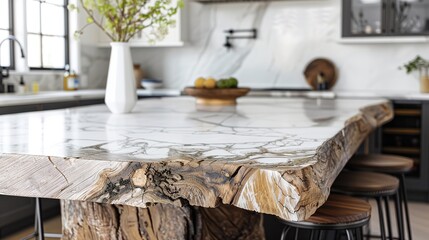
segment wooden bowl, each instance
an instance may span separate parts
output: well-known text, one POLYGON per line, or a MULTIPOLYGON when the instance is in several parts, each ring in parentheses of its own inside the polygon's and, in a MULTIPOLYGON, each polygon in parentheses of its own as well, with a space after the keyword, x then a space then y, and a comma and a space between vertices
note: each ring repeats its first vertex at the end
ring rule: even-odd
POLYGON ((250 88, 235 88, 217 89, 219 88, 212 89, 208 89, 189 87, 185 87, 184 92, 188 95, 195 97, 197 104, 213 106, 229 106, 237 104, 236 99, 240 97, 245 96, 250 90, 250 88))

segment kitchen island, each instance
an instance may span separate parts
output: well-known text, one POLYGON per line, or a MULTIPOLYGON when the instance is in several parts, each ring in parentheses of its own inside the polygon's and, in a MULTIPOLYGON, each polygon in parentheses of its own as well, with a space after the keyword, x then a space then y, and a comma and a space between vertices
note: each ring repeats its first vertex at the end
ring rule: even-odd
POLYGON ((104 105, 0 116, 0 194, 6 195, 62 199, 63 234, 65 239, 191 239, 208 238, 231 239, 240 236, 249 239, 260 238, 263 234, 261 213, 271 214, 287 220, 302 220, 308 218, 327 199, 331 185, 348 160, 371 131, 393 117, 392 106, 386 100, 248 98, 240 99, 238 106, 222 108, 196 106, 193 99, 186 97, 139 101, 132 114, 112 115, 104 105))

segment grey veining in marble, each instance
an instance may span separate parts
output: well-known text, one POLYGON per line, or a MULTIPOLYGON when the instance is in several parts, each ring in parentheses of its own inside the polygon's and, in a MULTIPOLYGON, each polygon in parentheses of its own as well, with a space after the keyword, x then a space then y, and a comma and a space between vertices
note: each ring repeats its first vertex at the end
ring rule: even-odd
POLYGON ((316 150, 323 142, 332 137, 342 129, 346 120, 359 113, 359 108, 385 101, 383 100, 340 100, 247 98, 240 101, 237 107, 218 109, 196 107, 193 98, 182 97, 139 101, 132 114, 120 115, 110 114, 104 105, 62 110, 17 114, 0 116, 0 152, 101 160, 129 161, 133 160, 146 161, 157 161, 177 159, 185 159, 229 161, 259 165, 266 165, 278 163, 293 167, 298 163, 300 168, 308 164, 316 150))

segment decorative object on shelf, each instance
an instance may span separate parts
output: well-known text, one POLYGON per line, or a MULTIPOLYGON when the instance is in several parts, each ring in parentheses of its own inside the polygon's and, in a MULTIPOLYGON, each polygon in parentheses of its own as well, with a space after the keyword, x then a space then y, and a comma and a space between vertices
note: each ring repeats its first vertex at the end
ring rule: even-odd
POLYGON ((419 72, 420 84, 420 91, 423 93, 429 93, 429 61, 428 61, 420 56, 415 56, 417 57, 403 65, 400 69, 405 69, 407 74, 417 71, 419 72))
POLYGON ((142 69, 141 70, 141 65, 139 64, 133 64, 133 69, 136 82, 136 88, 141 88, 141 82, 144 76, 144 73, 142 69))
POLYGON ((232 106, 237 104, 236 99, 240 97, 245 96, 250 90, 250 88, 222 88, 208 89, 202 88, 188 87, 183 90, 188 95, 195 97, 197 104, 203 105, 216 106, 232 106))
POLYGON ((156 89, 162 88, 163 84, 161 80, 151 79, 142 79, 141 82, 141 86, 145 89, 151 90, 156 89))
MULTIPOLYGON (((88 16, 86 25, 74 33, 75 38, 79 38, 83 31, 88 25, 93 24, 97 25, 110 39, 112 48, 106 89, 105 102, 109 109, 113 113, 127 113, 131 112, 137 101, 136 86, 136 80, 134 75, 129 42, 135 35, 148 28, 152 29, 151 34, 148 36, 152 42, 162 39, 168 32, 168 27, 175 24, 173 17, 183 5, 183 1, 172 2, 171 0, 132 0, 134 1, 122 0, 86 1, 80 0, 80 6, 88 16)), ((67 9, 72 10, 77 9, 77 5, 69 4, 67 9)))
POLYGON ((226 35, 227 34, 225 43, 224 45, 228 50, 232 48, 233 46, 231 42, 232 39, 257 39, 257 29, 230 29, 225 31, 226 35), (251 35, 238 35, 240 36, 234 35, 236 33, 251 33, 251 35))
POLYGON ((313 90, 328 90, 332 89, 336 82, 337 78, 337 73, 336 68, 333 62, 327 59, 323 58, 318 58, 311 61, 306 67, 304 71, 304 75, 308 84, 312 87, 313 90))

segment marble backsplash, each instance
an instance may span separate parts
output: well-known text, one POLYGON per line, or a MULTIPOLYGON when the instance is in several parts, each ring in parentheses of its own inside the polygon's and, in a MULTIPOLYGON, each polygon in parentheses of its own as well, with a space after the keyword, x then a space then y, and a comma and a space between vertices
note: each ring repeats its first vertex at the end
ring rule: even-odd
POLYGON ((341 11, 341 0, 320 0, 318 1, 283 1, 247 3, 203 4, 188 1, 184 13, 185 46, 178 48, 137 48, 132 51, 134 62, 140 63, 148 76, 164 80, 166 86, 172 88, 181 88, 192 83, 197 76, 211 76, 216 77, 235 76, 241 81, 241 85, 264 88, 271 87, 279 87, 298 88, 307 87, 303 75, 303 70, 308 62, 317 57, 326 57, 335 62, 339 71, 339 79, 335 87, 335 91, 350 90, 396 90, 419 91, 418 79, 401 71, 397 67, 419 54, 429 57, 429 43, 351 44, 340 43, 341 11), (230 28, 239 29, 258 28, 258 40, 233 40, 234 49, 228 51, 224 46, 225 38, 223 31, 230 28))
MULTIPOLYGON (((141 65, 147 77, 163 80, 165 87, 180 89, 193 83, 194 79, 200 76, 211 76, 217 78, 234 76, 239 79, 242 86, 265 88, 279 87, 288 88, 304 88, 308 87, 303 76, 303 70, 308 62, 317 57, 325 57, 330 59, 338 66, 339 78, 334 89, 336 91, 384 90, 389 91, 419 91, 419 83, 416 77, 399 70, 398 67, 418 54, 429 58, 429 43, 399 43, 345 44, 340 41, 341 13, 341 0, 318 0, 316 1, 288 1, 203 4, 187 1, 182 14, 182 30, 185 47, 150 47, 132 49, 133 61, 141 65), (224 47, 225 39, 224 30, 231 29, 245 29, 254 28, 258 29, 258 40, 233 40, 234 49, 228 50, 224 47)), ((80 71, 82 88, 104 88, 106 83, 110 49, 83 45, 80 54, 80 71)), ((26 76, 27 81, 39 81, 42 90, 62 90, 62 73, 46 76, 26 76)), ((13 77, 12 81, 18 82, 18 77, 13 77)))

